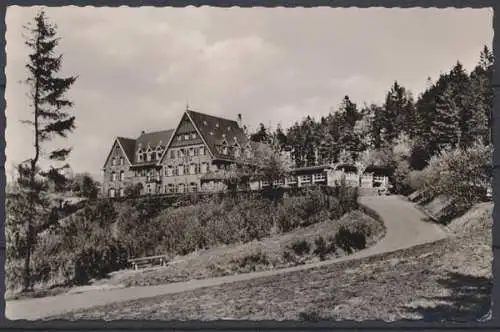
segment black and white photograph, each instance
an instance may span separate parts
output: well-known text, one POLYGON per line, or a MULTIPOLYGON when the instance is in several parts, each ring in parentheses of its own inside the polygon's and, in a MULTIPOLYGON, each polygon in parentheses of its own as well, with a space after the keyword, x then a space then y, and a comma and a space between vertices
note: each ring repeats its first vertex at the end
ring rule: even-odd
POLYGON ((493 9, 381 8, 317 8, 117 7, 9 7, 6 12, 6 122, 5 283, 6 319, 15 320, 309 321, 378 321, 473 322, 488 320, 491 315, 492 266, 493 44, 493 9))

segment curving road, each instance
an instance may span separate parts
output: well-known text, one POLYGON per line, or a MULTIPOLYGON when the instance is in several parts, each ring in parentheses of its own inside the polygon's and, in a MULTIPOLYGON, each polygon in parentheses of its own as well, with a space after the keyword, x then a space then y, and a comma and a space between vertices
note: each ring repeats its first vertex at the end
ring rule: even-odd
POLYGON ((337 262, 356 259, 389 252, 439 240, 447 236, 447 232, 438 225, 424 221, 425 215, 410 202, 398 196, 367 196, 359 198, 361 203, 377 212, 383 220, 386 226, 386 236, 376 244, 352 255, 327 261, 278 270, 242 274, 238 275, 175 283, 164 285, 113 289, 105 290, 95 290, 77 294, 73 293, 36 299, 31 299, 10 301, 6 302, 6 319, 22 319, 33 320, 60 314, 70 311, 117 302, 187 291, 202 287, 206 287, 256 278, 266 276, 275 275, 332 264, 337 262))

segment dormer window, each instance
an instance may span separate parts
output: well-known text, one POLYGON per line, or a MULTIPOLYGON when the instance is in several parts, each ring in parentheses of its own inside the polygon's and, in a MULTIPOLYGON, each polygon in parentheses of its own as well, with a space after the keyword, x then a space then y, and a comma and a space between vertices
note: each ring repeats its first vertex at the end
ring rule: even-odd
POLYGON ((228 149, 227 142, 225 141, 223 141, 222 146, 222 154, 227 155, 228 153, 228 149))
POLYGON ((184 140, 189 140, 189 135, 187 134, 184 135, 184 140))
POLYGON ((196 139, 197 137, 196 133, 192 133, 191 135, 191 139, 196 139))

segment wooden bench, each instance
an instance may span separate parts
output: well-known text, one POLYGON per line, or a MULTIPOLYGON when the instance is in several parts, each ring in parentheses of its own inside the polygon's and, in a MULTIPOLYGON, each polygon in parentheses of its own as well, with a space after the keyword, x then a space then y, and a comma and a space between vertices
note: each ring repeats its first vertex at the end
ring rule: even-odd
POLYGON ((129 261, 134 269, 134 270, 138 270, 139 268, 143 268, 147 266, 152 266, 157 265, 166 266, 167 263, 169 259, 170 258, 166 255, 159 255, 155 256, 151 256, 138 258, 129 259, 129 261))

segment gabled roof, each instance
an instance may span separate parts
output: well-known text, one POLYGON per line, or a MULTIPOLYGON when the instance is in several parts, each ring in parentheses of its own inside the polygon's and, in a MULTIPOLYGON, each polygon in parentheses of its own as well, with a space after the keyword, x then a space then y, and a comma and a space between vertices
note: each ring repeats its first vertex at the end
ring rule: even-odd
POLYGON ((133 163, 133 147, 135 143, 135 140, 127 138, 119 137, 117 137, 114 141, 110 150, 109 151, 104 163, 103 167, 105 167, 108 162, 113 150, 116 144, 123 151, 126 157, 130 163, 133 163))
POLYGON ((117 137, 117 140, 121 146, 126 156, 130 162, 131 163, 135 162, 134 161, 135 141, 135 139, 126 138, 122 137, 117 137))
POLYGON ((229 145, 233 145, 235 136, 240 146, 248 141, 248 139, 243 129, 239 127, 237 121, 221 118, 190 110, 187 110, 186 113, 200 133, 203 139, 214 156, 215 158, 228 159, 229 156, 224 155, 220 153, 218 147, 225 139, 229 145))

